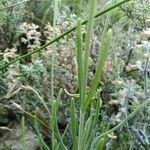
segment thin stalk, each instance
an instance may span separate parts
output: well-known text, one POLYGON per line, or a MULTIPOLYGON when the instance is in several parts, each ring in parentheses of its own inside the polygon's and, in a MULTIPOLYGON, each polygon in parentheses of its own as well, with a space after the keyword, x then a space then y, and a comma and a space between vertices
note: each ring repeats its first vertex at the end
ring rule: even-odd
POLYGON ((80 117, 79 122, 80 120, 79 125, 79 129, 78 142, 78 150, 83 150, 84 146, 83 148, 84 136, 84 126, 85 112, 84 114, 81 110, 80 112, 80 117))
POLYGON ((94 18, 97 8, 97 0, 90 0, 89 7, 89 15, 87 25, 87 31, 85 41, 85 49, 83 59, 83 89, 84 89, 83 93, 84 91, 83 95, 83 99, 85 99, 87 92, 87 86, 88 74, 89 60, 89 56, 91 48, 93 35, 94 28, 93 30, 94 24, 94 18))
MULTIPOLYGON (((60 96, 62 91, 61 88, 58 94, 58 96, 55 102, 55 100, 51 103, 53 103, 52 106, 53 106, 52 109, 52 119, 51 120, 53 124, 52 126, 54 129, 53 128, 54 133, 52 134, 57 135, 58 140, 60 143, 61 147, 63 150, 67 150, 67 149, 64 143, 63 142, 63 137, 62 139, 61 135, 59 131, 57 117, 58 107, 60 100, 60 96)), ((57 149, 59 143, 56 145, 55 146, 56 141, 55 143, 56 139, 54 135, 53 143, 54 141, 53 149, 57 149)))
POLYGON ((37 120, 34 119, 35 124, 35 128, 40 142, 41 149, 45 148, 43 149, 45 150, 50 150, 50 149, 46 143, 45 142, 38 128, 38 125, 37 120))
MULTIPOLYGON (((64 91, 68 96, 75 98, 79 98, 80 96, 80 94, 75 94, 69 93, 65 88, 64 91)), ((79 78, 79 77, 78 76, 78 78, 79 78)), ((80 88, 80 87, 79 86, 79 88, 80 88)))
POLYGON ((37 122, 38 122, 46 128, 51 131, 51 128, 41 120, 34 115, 33 115, 30 113, 24 110, 25 114, 26 114, 31 118, 37 120, 37 122))
POLYGON ((52 132, 51 133, 51 138, 52 146, 52 150, 55 150, 55 131, 56 119, 54 115, 55 114, 54 110, 55 112, 54 108, 55 110, 54 105, 54 103, 56 102, 52 101, 52 114, 50 118, 50 124, 52 132))
MULTIPOLYGON (((54 43, 59 41, 59 40, 75 30, 76 28, 76 26, 74 26, 74 27, 70 29, 64 33, 59 36, 55 38, 51 41, 37 49, 28 53, 24 55, 18 56, 20 57, 15 58, 11 61, 8 63, 4 65, 1 65, 0 67, 0 71, 2 71, 12 64, 13 64, 18 61, 34 54, 38 52, 39 52, 44 49, 48 46, 54 43)), ((95 15, 95 18, 97 18, 110 11, 130 1, 133 1, 131 0, 123 0, 119 2, 110 7, 105 9, 106 10, 101 11, 95 15)), ((82 22, 82 25, 86 24, 88 21, 89 20, 86 20, 82 22)))
MULTIPOLYGON (((57 103, 54 99, 54 63, 55 55, 54 50, 56 49, 53 49, 52 54, 51 70, 51 99, 50 104, 52 107, 52 114, 50 119, 50 123, 52 128, 51 140, 52 144, 52 150, 55 150, 57 146, 56 143, 55 131, 57 124, 57 115, 56 117, 57 112, 56 103, 57 103)), ((55 30, 57 17, 58 5, 58 0, 53 0, 54 6, 54 11, 53 9, 54 13, 53 24, 53 29, 54 29, 53 33, 54 39, 56 35, 55 30)))
POLYGON ((22 85, 22 89, 27 90, 29 90, 36 94, 40 101, 41 101, 48 113, 50 116, 50 112, 46 104, 42 98, 36 90, 30 86, 29 85, 25 86, 22 85))
POLYGON ((84 97, 83 93, 84 95, 84 91, 83 87, 84 89, 83 80, 83 59, 82 61, 83 55, 83 50, 82 52, 83 48, 82 41, 81 24, 81 20, 79 20, 77 26, 77 45, 76 43, 77 51, 77 68, 78 74, 79 86, 79 90, 80 100, 81 108, 83 108, 83 103, 84 105, 83 99, 84 101, 84 97))
POLYGON ((103 42, 102 40, 102 47, 101 47, 98 59, 97 67, 96 72, 94 77, 93 82, 88 93, 87 97, 85 101, 84 108, 84 112, 87 109, 90 104, 91 101, 93 97, 95 92, 100 80, 101 80, 101 75, 104 67, 104 63, 105 63, 108 52, 108 50, 110 46, 112 35, 112 31, 110 30, 108 30, 106 37, 104 40, 103 42))
POLYGON ((71 114, 71 123, 70 127, 71 127, 72 138, 73 148, 71 149, 76 150, 77 148, 77 118, 76 113, 75 102, 73 98, 71 101, 71 106, 70 110, 71 114))
POLYGON ((96 107, 95 114, 93 122, 93 127, 94 129, 94 125, 95 127, 99 116, 99 114, 100 110, 102 106, 102 101, 100 97, 98 97, 97 100, 96 107))
POLYGON ((86 143, 87 146, 86 149, 90 149, 88 148, 90 147, 96 133, 95 127, 96 129, 97 121, 99 116, 99 112, 102 106, 102 100, 99 98, 97 98, 96 107, 94 112, 93 113, 94 117, 93 118, 91 129, 90 134, 89 132, 89 136, 86 137, 88 137, 86 141, 85 139, 86 143))
MULTIPOLYGON (((67 148, 64 143, 63 141, 63 137, 61 135, 59 131, 58 125, 56 125, 56 130, 58 137, 61 147, 61 149, 66 150, 67 150, 67 148)), ((59 143, 58 142, 57 146, 58 148, 59 143)), ((57 123, 57 122, 56 121, 56 123, 57 123)), ((57 150, 57 147, 56 149, 57 150)))
POLYGON ((18 104, 12 101, 11 100, 11 105, 22 112, 27 115, 31 118, 37 120, 37 122, 39 122, 42 126, 43 124, 43 128, 44 127, 51 131, 51 128, 41 120, 34 115, 29 112, 25 110, 18 104))
MULTIPOLYGON (((69 126, 68 124, 66 128, 65 129, 65 130, 62 135, 61 138, 63 140, 68 130, 69 126)), ((59 144, 58 144, 56 149, 58 150, 59 148, 59 144)), ((67 148, 63 150, 69 150, 67 148)), ((64 144, 64 146, 65 146, 65 145, 64 144)), ((62 148, 63 148, 63 147, 62 146, 62 148)))
MULTIPOLYGON (((54 83, 54 62, 55 56, 54 55, 54 51, 52 51, 52 56, 51 71, 51 101, 53 101, 54 91, 54 85, 53 87, 54 83)), ((58 0, 53 0, 54 6, 54 12, 53 25, 53 29, 54 29, 53 33, 54 39, 56 35, 55 30, 57 17, 58 7, 58 0)))
POLYGON ((93 115, 94 111, 92 110, 91 109, 90 115, 86 121, 85 122, 85 128, 83 129, 87 132, 84 132, 84 142, 83 140, 84 144, 84 148, 87 149, 88 149, 89 144, 92 144, 90 143, 92 142, 87 140, 89 139, 91 134, 92 134, 93 130, 92 129, 93 122, 94 114, 93 115))
POLYGON ((21 118, 21 122, 22 136, 22 142, 23 150, 26 150, 25 141, 25 118, 23 114, 21 118))
POLYGON ((54 58, 55 60, 54 52, 52 52, 52 56, 51 65, 51 101, 50 99, 49 104, 51 104, 51 103, 54 99, 54 58))
POLYGON ((147 70, 149 62, 149 57, 146 61, 144 69, 144 86, 145 96, 147 97, 148 96, 147 87, 147 78, 148 80, 147 75, 147 70))
MULTIPOLYGON (((79 19, 77 26, 77 47, 76 45, 77 49, 77 68, 78 72, 79 88, 80 104, 80 112, 79 127, 78 140, 77 142, 78 146, 78 150, 82 150, 83 144, 82 146, 83 142, 83 134, 84 118, 84 113, 83 115, 82 110, 84 102, 83 99, 84 101, 84 92, 83 75, 84 75, 83 70, 83 64, 82 57, 83 59, 82 53, 83 55, 82 51, 83 47, 82 46, 82 41, 81 26, 81 22, 79 19)), ((74 140, 73 143, 73 148, 74 150, 76 146, 76 135, 75 130, 76 130, 74 125, 73 124, 75 117, 74 114, 75 116, 74 112, 75 113, 73 109, 74 109, 75 105, 75 102, 73 107, 73 103, 72 105, 71 112, 72 120, 73 122, 71 122, 72 126, 72 132, 73 136, 75 136, 73 139, 74 140)))

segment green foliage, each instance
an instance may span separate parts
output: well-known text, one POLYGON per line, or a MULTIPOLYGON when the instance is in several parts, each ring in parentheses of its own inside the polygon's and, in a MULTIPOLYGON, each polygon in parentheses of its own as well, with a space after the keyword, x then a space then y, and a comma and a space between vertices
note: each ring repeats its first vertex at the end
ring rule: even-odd
POLYGON ((20 65, 20 70, 22 73, 22 75, 30 79, 30 80, 34 80, 38 78, 40 75, 41 77, 44 72, 45 71, 42 60, 35 60, 34 64, 30 65, 32 66, 28 65, 20 65))
POLYGON ((54 14, 53 13, 53 9, 52 0, 32 0, 28 2, 25 8, 26 10, 26 14, 29 20, 30 21, 31 21, 37 24, 42 25, 48 22, 52 23, 53 22, 53 18, 54 14))
POLYGON ((85 0, 62 0, 62 2, 61 2, 64 6, 68 6, 72 12, 73 13, 74 13, 80 16, 81 12, 84 10, 85 6, 84 4, 84 8, 82 8, 83 4, 84 1, 87 1, 85 0))
MULTIPOLYGON (((147 123, 149 120, 149 108, 150 100, 148 96, 148 77, 147 69, 149 69, 149 55, 144 55, 148 48, 138 48, 134 46, 138 39, 141 38, 140 34, 144 35, 146 33, 139 33, 136 29, 135 24, 124 15, 126 9, 136 2, 130 2, 129 5, 121 5, 126 3, 131 0, 123 0, 113 5, 112 2, 105 10, 101 11, 96 14, 97 0, 91 0, 89 4, 88 16, 88 20, 82 21, 73 14, 67 16, 67 21, 60 20, 63 14, 59 13, 59 1, 52 2, 47 0, 42 1, 34 0, 22 5, 24 11, 23 20, 26 22, 22 24, 25 30, 20 32, 22 43, 18 44, 19 40, 13 44, 18 45, 13 49, 7 49, 1 56, 1 62, 0 71, 4 71, 1 75, 0 93, 5 100, 11 101, 9 105, 13 110, 18 109, 18 115, 24 114, 21 119, 22 137, 22 143, 25 149, 25 132, 27 123, 32 124, 39 139, 39 147, 42 149, 74 149, 72 150, 93 149, 99 150, 108 149, 137 149, 138 147, 147 149, 149 146, 149 126, 147 123), (94 23, 96 19, 106 13, 105 17, 98 20, 102 26, 94 23), (30 61, 21 61, 22 59, 30 57, 30 61), (31 20, 26 18, 27 13, 31 15, 31 20), (72 27, 70 26, 76 22, 76 18, 78 21, 76 26, 72 27), (19 55, 18 50, 22 50, 24 55, 19 55), (22 49, 21 44, 27 44, 22 49), (125 25, 129 26, 124 31, 125 25), (142 55, 147 58, 141 58, 142 55), (69 27, 69 30, 65 29, 69 27)), ((65 5, 69 4, 77 14, 81 7, 74 1, 62 1, 65 5)), ((0 107, 0 123, 6 123, 10 122, 5 117, 4 108, 0 107)), ((12 22, 23 18, 20 16, 11 18, 12 22)), ((133 17, 138 17, 134 13, 133 17)), ((135 10, 129 10, 133 13, 135 10)), ((79 12, 78 16, 82 15, 79 12)))
POLYGON ((112 10, 111 13, 111 18, 110 16, 111 20, 111 24, 115 24, 117 22, 123 17, 123 15, 122 11, 117 8, 117 9, 112 10))
POLYGON ((135 24, 136 24, 137 28, 141 28, 141 26, 144 27, 145 25, 145 21, 148 16, 149 16, 150 6, 150 2, 147 0, 142 1, 138 0, 136 1, 132 1, 125 5, 121 7, 121 8, 126 15, 131 19, 134 20, 135 24))
POLYGON ((18 2, 18 0, 14 1, 13 0, 7 1, 9 0, 4 0, 0 2, 0 35, 1 33, 0 40, 0 51, 4 51, 7 47, 12 48, 14 43, 18 37, 18 31, 17 26, 22 20, 23 15, 24 17, 24 6, 25 5, 21 4, 18 6, 14 7, 10 7, 10 9, 7 9, 8 6, 10 6, 16 2, 18 2))
MULTIPOLYGON (((9 17, 9 13, 8 15, 7 11, 0 11, 0 26, 3 22, 3 21, 9 17)), ((0 3, 0 9, 2 9, 2 8, 7 6, 9 4, 7 0, 2 0, 0 3)))

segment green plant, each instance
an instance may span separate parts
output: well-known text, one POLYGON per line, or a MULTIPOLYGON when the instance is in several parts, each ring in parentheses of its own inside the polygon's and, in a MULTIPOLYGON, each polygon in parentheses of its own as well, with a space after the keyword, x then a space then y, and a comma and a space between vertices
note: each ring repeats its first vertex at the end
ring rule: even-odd
MULTIPOLYGON (((38 52, 42 50, 47 47, 53 43, 51 56, 50 58, 47 55, 47 60, 51 58, 50 71, 46 70, 50 66, 46 64, 46 69, 44 68, 43 61, 37 61, 31 63, 30 74, 28 69, 30 65, 17 64, 20 71, 24 67, 24 72, 23 77, 27 76, 30 78, 41 80, 43 74, 47 74, 50 73, 50 79, 46 81, 50 81, 50 90, 47 88, 50 92, 49 103, 45 102, 40 94, 42 93, 40 87, 40 81, 36 86, 37 90, 29 86, 22 86, 21 90, 29 90, 36 94, 37 98, 41 101, 38 103, 43 104, 46 111, 47 117, 42 120, 37 116, 25 110, 25 108, 21 106, 14 102, 12 102, 12 105, 24 113, 28 117, 32 118, 34 122, 33 123, 40 142, 40 148, 43 149, 71 149, 75 150, 86 149, 92 149, 101 150, 105 148, 107 142, 113 138, 115 138, 114 132, 118 130, 123 126, 127 126, 129 121, 134 118, 134 116, 150 104, 150 99, 144 99, 145 101, 140 106, 136 107, 132 113, 128 116, 126 115, 124 120, 114 127, 112 127, 104 121, 105 117, 103 111, 100 110, 103 106, 101 98, 97 93, 97 89, 101 84, 103 70, 105 69, 105 64, 112 40, 112 30, 108 28, 111 20, 111 14, 109 11, 124 3, 128 1, 122 1, 116 4, 111 6, 107 9, 95 15, 97 0, 93 1, 91 0, 89 6, 89 19, 83 22, 79 18, 77 25, 73 28, 58 37, 55 38, 56 34, 53 33, 54 40, 46 44, 38 49, 27 54, 19 57, 9 62, 5 65, 0 67, 1 71, 5 71, 6 67, 10 66, 10 70, 13 63, 38 52), (64 131, 61 132, 58 126, 58 115, 61 104, 61 98, 62 90, 58 91, 57 96, 54 93, 55 80, 54 71, 58 68, 55 68, 55 51, 57 47, 55 42, 71 32, 76 29, 76 58, 77 66, 78 90, 79 94, 71 94, 66 91, 66 93, 73 98, 69 98, 69 112, 68 123, 64 131), (108 12, 106 18, 101 39, 101 44, 99 48, 99 52, 94 77, 91 84, 88 89, 87 84, 88 80, 89 57, 92 43, 92 39, 94 28, 94 18, 100 16, 107 12, 108 12), (47 143, 44 139, 44 135, 42 135, 42 130, 41 126, 44 126, 47 130, 51 144, 47 143), (83 39, 82 25, 87 23, 85 43, 83 39), (39 75, 41 77, 38 79, 39 75)), ((58 4, 55 0, 53 27, 54 33, 56 30, 57 12, 58 4)), ((23 141, 24 143, 25 123, 24 119, 26 118, 22 117, 22 127, 23 141)), ((44 58, 46 58, 37 54, 36 56, 31 58, 34 60, 44 58)), ((18 93, 17 89, 15 93, 18 93)))
POLYGON ((25 8, 26 12, 25 11, 26 16, 29 20, 29 21, 33 20, 31 21, 37 24, 42 25, 48 22, 54 23, 53 22, 53 17, 54 15, 53 10, 53 6, 55 5, 51 4, 54 2, 50 0, 36 0, 32 1, 32 0, 27 3, 25 8))
MULTIPOLYGON (((76 29, 76 26, 74 27, 62 34, 51 41, 40 47, 40 48, 28 53, 28 54, 23 55, 15 59, 8 63, 3 66, 0 66, 0 70, 6 69, 9 65, 13 64, 18 61, 26 57, 30 57, 29 56, 41 51, 45 48, 54 43, 58 41, 62 38, 64 37, 76 29)), ((119 7, 120 5, 124 5, 122 4, 129 2, 127 1, 132 1, 130 0, 125 0, 121 1, 108 8, 104 9, 106 10, 101 11, 95 15, 95 18, 97 18, 110 11, 114 9, 115 8, 119 7)), ((82 22, 82 25, 86 24, 88 20, 86 20, 82 22)))

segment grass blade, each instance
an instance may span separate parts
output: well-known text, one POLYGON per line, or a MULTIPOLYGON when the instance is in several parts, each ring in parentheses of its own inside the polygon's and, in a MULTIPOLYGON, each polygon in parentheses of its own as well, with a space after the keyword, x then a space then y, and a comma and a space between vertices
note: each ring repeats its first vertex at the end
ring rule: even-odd
POLYGON ((109 47, 111 42, 112 35, 112 31, 110 30, 108 30, 106 37, 102 43, 102 47, 100 52, 99 54, 97 67, 94 79, 93 78, 93 82, 91 86, 87 97, 85 103, 84 108, 84 112, 87 109, 90 104, 91 101, 93 97, 95 92, 100 80, 101 80, 101 76, 104 66, 108 52, 109 47))
POLYGON ((44 150, 50 150, 50 149, 43 139, 43 138, 38 128, 38 124, 37 120, 34 119, 36 132, 37 132, 39 140, 40 140, 40 145, 43 149, 44 147, 44 150))
POLYGON ((70 108, 71 116, 71 124, 70 124, 72 136, 73 148, 71 149, 76 150, 77 148, 77 120, 76 113, 75 102, 73 98, 71 101, 71 110, 70 108))
POLYGON ((84 64, 83 69, 83 90, 84 88, 83 99, 84 99, 87 93, 87 88, 86 90, 87 86, 88 71, 89 63, 89 56, 91 48, 93 35, 94 28, 93 30, 94 24, 94 17, 96 12, 97 6, 97 0, 91 0, 89 4, 89 14, 87 26, 87 31, 85 39, 85 49, 83 59, 83 66, 84 64))
POLYGON ((77 69, 78 73, 79 87, 79 92, 81 104, 81 107, 83 107, 83 97, 84 99, 83 94, 83 81, 82 83, 83 79, 83 59, 82 61, 83 55, 82 51, 83 49, 82 40, 81 25, 81 20, 79 20, 77 26, 77 45, 76 43, 77 51, 77 69))

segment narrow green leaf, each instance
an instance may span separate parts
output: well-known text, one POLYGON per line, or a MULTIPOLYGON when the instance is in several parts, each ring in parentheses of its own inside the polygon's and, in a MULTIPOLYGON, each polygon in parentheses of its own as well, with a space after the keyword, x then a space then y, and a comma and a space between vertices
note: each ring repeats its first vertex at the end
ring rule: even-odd
POLYGON ((84 146, 87 150, 88 149, 90 148, 88 147, 91 143, 90 139, 89 141, 88 139, 89 139, 91 134, 93 133, 93 129, 92 131, 93 127, 93 120, 94 116, 93 111, 92 109, 90 115, 88 118, 85 122, 85 128, 83 129, 87 132, 84 132, 84 146))
POLYGON ((76 45, 77 49, 77 67, 78 73, 79 87, 79 96, 80 94, 81 107, 83 107, 83 59, 82 61, 83 55, 83 50, 82 52, 83 48, 82 41, 81 24, 81 20, 79 19, 77 26, 77 41, 76 45))
POLYGON ((50 150, 50 149, 43 139, 43 138, 40 132, 38 127, 38 123, 36 119, 34 119, 35 124, 35 128, 40 141, 40 146, 44 148, 46 150, 50 150))
POLYGON ((83 58, 83 87, 84 91, 83 95, 83 99, 85 99, 87 92, 87 86, 88 74, 89 60, 89 56, 91 48, 93 35, 94 28, 93 30, 94 24, 94 17, 96 13, 97 7, 97 0, 90 0, 89 7, 89 14, 88 18, 86 35, 85 40, 85 47, 84 51, 85 50, 83 58))
POLYGON ((95 92, 100 80, 101 80, 101 77, 104 66, 107 56, 111 41, 112 35, 112 31, 110 30, 109 29, 106 35, 106 39, 105 37, 104 42, 102 42, 102 46, 99 54, 97 67, 94 79, 93 78, 93 82, 88 93, 86 100, 85 99, 84 112, 87 109, 90 104, 91 101, 93 97, 95 92))
POLYGON ((101 140, 100 138, 96 145, 95 150, 103 150, 104 148, 105 138, 101 138, 101 140))
POLYGON ((85 126, 89 125, 88 126, 89 130, 88 128, 87 132, 85 132, 85 138, 84 138, 86 143, 85 145, 85 149, 89 149, 91 146, 93 140, 96 134, 96 132, 95 128, 97 124, 97 121, 99 116, 99 112, 102 105, 102 101, 99 97, 98 99, 97 97, 96 104, 94 102, 96 101, 93 101, 93 104, 91 108, 91 113, 89 118, 91 118, 91 125, 89 124, 90 125, 86 124, 85 126))
POLYGON ((76 113, 75 102, 73 98, 71 101, 71 110, 70 108, 71 116, 71 124, 70 124, 72 136, 73 148, 71 149, 76 150, 77 148, 77 118, 76 113))
POLYGON ((58 126, 58 122, 57 115, 59 107, 61 92, 62 94, 62 89, 60 89, 58 95, 57 99, 52 101, 52 114, 50 122, 51 124, 52 129, 52 133, 53 143, 52 142, 53 149, 54 149, 58 150, 57 149, 59 146, 60 144, 61 148, 61 149, 66 150, 67 150, 67 149, 63 141, 63 138, 60 133, 58 126))
POLYGON ((78 135, 79 133, 78 138, 78 148, 76 149, 81 150, 83 149, 84 133, 84 125, 85 119, 85 115, 80 109, 80 116, 79 123, 80 121, 79 126, 79 130, 77 131, 79 131, 78 135))

